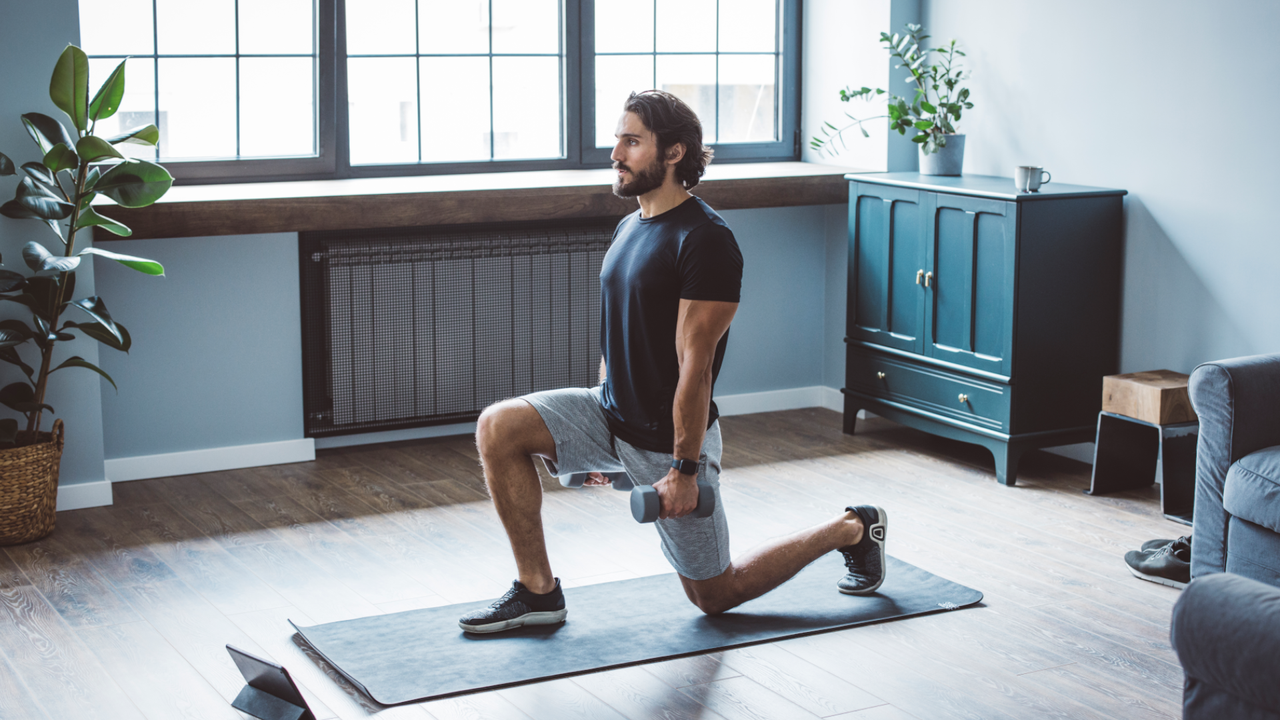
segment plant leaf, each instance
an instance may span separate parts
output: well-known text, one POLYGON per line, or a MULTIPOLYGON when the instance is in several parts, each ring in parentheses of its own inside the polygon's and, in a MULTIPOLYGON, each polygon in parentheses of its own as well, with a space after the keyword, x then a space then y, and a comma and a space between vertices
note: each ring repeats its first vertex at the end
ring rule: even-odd
POLYGON ((105 157, 110 157, 123 159, 124 156, 109 143, 102 139, 92 135, 87 135, 79 140, 76 145, 76 151, 80 158, 88 162, 93 162, 105 157))
POLYGON ((80 308, 100 325, 105 328, 119 341, 123 344, 123 339, 109 313, 103 301, 98 296, 92 296, 68 304, 80 308))
POLYGON ((49 372, 51 373, 66 367, 82 367, 94 371, 111 383, 118 392, 118 388, 112 378, 100 368, 78 356, 72 356, 49 372))
POLYGON ((162 166, 145 161, 132 161, 117 165, 104 173, 95 185, 94 190, 110 198, 120 205, 131 208, 144 207, 150 205, 163 196, 172 185, 174 179, 162 166))
POLYGON ((92 120, 96 121, 108 118, 116 113, 122 100, 125 89, 125 71, 126 59, 122 60, 112 73, 99 89, 92 100, 89 107, 89 114, 92 120))
POLYGON ((128 143, 155 146, 159 140, 159 132, 157 127, 153 124, 132 129, 122 134, 108 139, 108 142, 114 145, 122 143, 128 143))
POLYGON ((64 324, 64 329, 69 327, 79 330, 89 337, 117 350, 128 353, 131 347, 131 337, 125 326, 119 323, 115 324, 116 329, 121 333, 119 338, 106 331, 102 326, 95 324, 69 322, 64 324))
POLYGON ((43 164, 53 172, 56 173, 65 170, 75 170, 79 163, 79 158, 73 150, 67 145, 60 142, 53 147, 43 158, 43 164))
POLYGON ((0 389, 0 403, 19 412, 26 413, 35 411, 39 409, 48 409, 53 413, 53 408, 47 405, 37 405, 34 401, 34 390, 28 382, 17 382, 0 389))
POLYGON ((159 263, 148 259, 115 253, 97 248, 91 247, 83 250, 79 255, 98 255, 113 260, 142 273, 154 276, 164 276, 164 267, 159 263))
POLYGON ((24 246, 22 253, 23 259, 32 270, 38 272, 49 270, 54 270, 60 272, 69 272, 76 269, 82 260, 79 256, 67 257, 60 257, 52 255, 44 246, 37 242, 31 241, 24 246))
POLYGON ((56 106, 68 115, 77 129, 82 132, 88 128, 89 112, 88 84, 89 66, 87 57, 81 49, 73 45, 68 45, 59 58, 55 66, 49 89, 50 97, 56 106))
POLYGON ((23 361, 17 352, 15 348, 0 348, 0 360, 14 365, 18 367, 30 378, 34 376, 34 369, 23 361))
POLYGON ((52 196, 52 192, 36 184, 30 177, 25 177, 19 185, 15 199, 0 206, 0 214, 16 219, 37 218, 48 220, 61 220, 69 216, 74 208, 71 204, 52 196))
MULTIPOLYGON (((11 292, 21 289, 26 280, 25 276, 11 270, 0 269, 0 293, 11 292)), ((0 322, 0 326, 3 326, 3 322, 0 322)))
MULTIPOLYGON (((78 215, 77 227, 82 228, 94 226, 100 226, 118 236, 127 237, 132 234, 131 229, 112 219, 99 214, 90 206, 85 206, 78 215)), ((163 270, 159 273, 149 273, 152 274, 163 274, 163 270)))
POLYGON ((932 114, 937 112, 937 108, 925 100, 921 99, 921 107, 928 113, 932 114))
POLYGON ((28 113, 20 116, 29 134, 39 147, 42 155, 46 155, 55 144, 62 143, 69 148, 74 146, 75 142, 62 124, 57 120, 49 116, 38 113, 28 113))
POLYGON ((8 157, 2 153, 0 153, 0 176, 7 176, 15 174, 15 167, 13 161, 8 157))
POLYGON ((28 162, 21 166, 23 171, 34 180, 52 190, 60 190, 53 172, 42 163, 34 162, 28 162))
POLYGON ((28 339, 26 335, 6 328, 0 328, 0 349, 9 348, 24 342, 28 339))

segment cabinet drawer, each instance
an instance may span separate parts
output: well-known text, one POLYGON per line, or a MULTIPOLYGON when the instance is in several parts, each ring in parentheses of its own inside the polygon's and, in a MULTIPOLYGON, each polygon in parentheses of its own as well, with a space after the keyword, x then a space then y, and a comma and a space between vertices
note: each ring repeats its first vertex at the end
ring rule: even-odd
POLYGON ((1009 422, 1010 386, 967 377, 934 368, 849 347, 846 368, 846 384, 849 389, 976 425, 1007 432, 1009 422))

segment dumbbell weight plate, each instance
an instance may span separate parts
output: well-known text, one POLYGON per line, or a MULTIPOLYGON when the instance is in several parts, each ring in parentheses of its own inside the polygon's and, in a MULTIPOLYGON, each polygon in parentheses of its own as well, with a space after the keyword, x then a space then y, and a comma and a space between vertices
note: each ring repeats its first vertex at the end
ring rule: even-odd
MULTIPOLYGON (((660 513, 660 498, 658 493, 652 486, 643 485, 635 487, 632 491, 631 502, 632 514, 636 521, 642 523, 648 523, 656 521, 660 513)), ((698 482, 699 495, 697 507, 693 513, 696 517, 703 518, 711 516, 715 509, 715 494, 710 485, 704 482, 698 482)))

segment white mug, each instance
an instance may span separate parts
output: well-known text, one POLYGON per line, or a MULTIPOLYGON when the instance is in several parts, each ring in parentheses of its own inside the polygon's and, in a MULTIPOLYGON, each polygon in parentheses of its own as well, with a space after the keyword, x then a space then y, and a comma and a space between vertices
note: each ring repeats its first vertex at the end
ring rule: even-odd
POLYGON ((1038 166, 1018 166, 1015 170, 1014 182, 1017 189, 1021 192, 1037 192, 1042 184, 1047 184, 1051 179, 1051 173, 1038 166))

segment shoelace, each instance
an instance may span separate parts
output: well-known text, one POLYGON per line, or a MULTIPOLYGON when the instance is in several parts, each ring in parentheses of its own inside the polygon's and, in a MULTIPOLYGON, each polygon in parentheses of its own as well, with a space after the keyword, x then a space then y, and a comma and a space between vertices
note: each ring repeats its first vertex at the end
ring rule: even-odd
POLYGON ((1168 555, 1173 555, 1175 559, 1186 562, 1183 558, 1179 557, 1179 552, 1185 549, 1188 554, 1190 550, 1189 543, 1185 537, 1182 537, 1169 544, 1161 547, 1148 558, 1153 560, 1168 555))
POLYGON ((846 551, 841 553, 844 557, 844 563, 847 570, 851 573, 859 574, 865 570, 865 568, 859 567, 860 563, 861 557, 854 557, 853 551, 846 551))
POLYGON ((514 586, 508 590, 506 594, 491 604, 489 609, 496 609, 514 597, 518 593, 518 589, 514 586))

